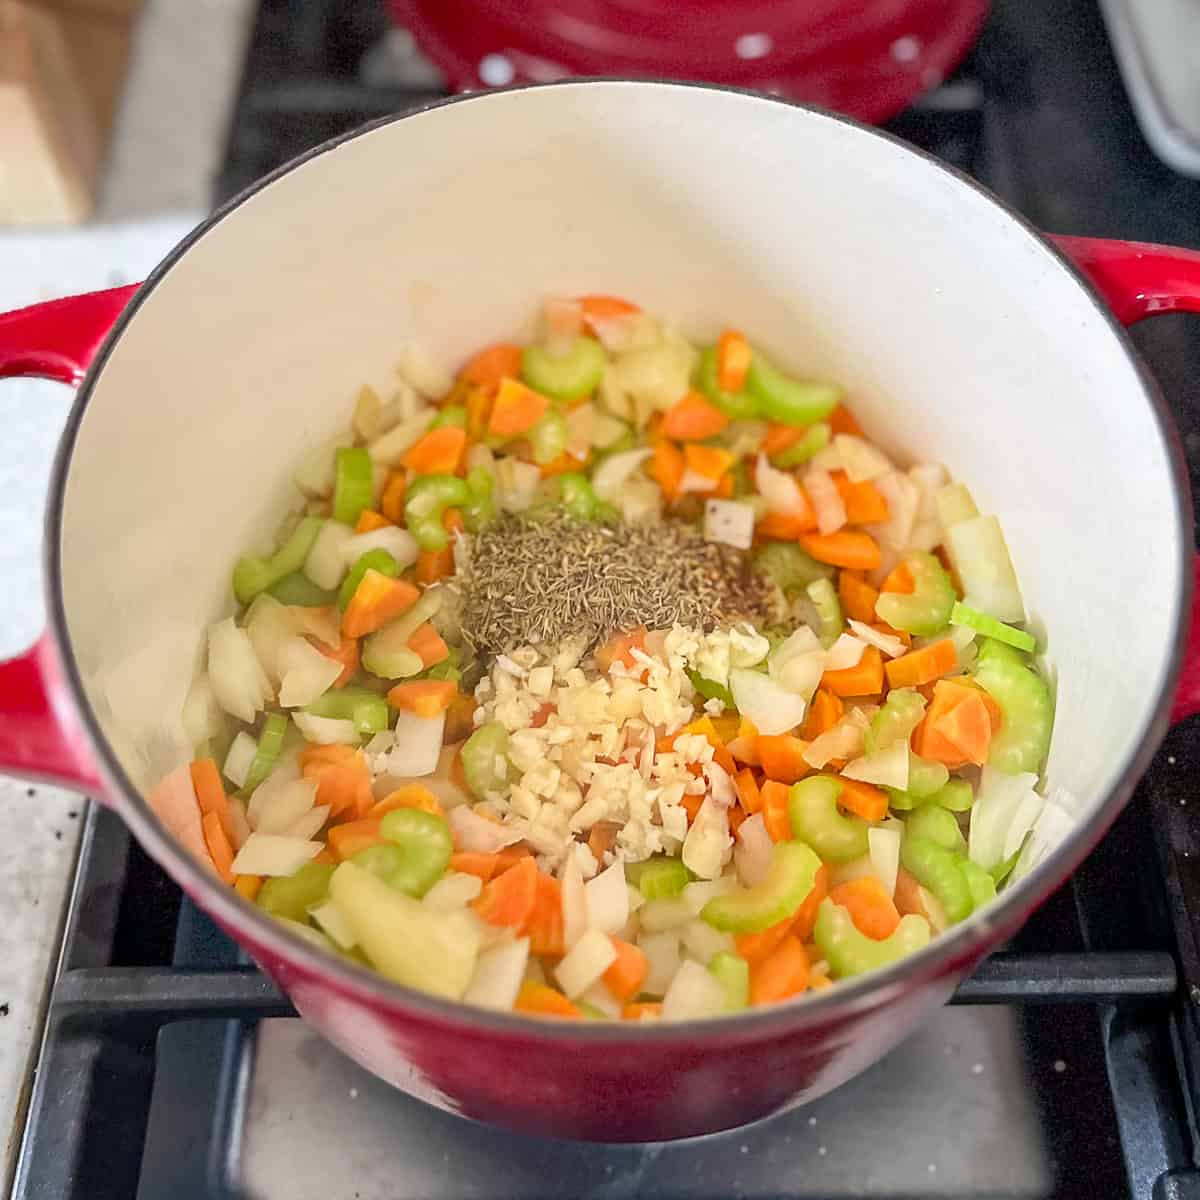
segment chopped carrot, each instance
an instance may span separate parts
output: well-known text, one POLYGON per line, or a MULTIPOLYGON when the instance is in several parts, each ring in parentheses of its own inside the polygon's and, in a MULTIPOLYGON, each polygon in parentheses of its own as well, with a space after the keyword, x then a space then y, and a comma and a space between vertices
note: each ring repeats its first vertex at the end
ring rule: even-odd
POLYGON ((667 501, 671 502, 677 498, 685 469, 685 461, 682 453, 676 445, 665 439, 656 442, 650 466, 652 476, 659 485, 667 501))
POLYGON ((237 892, 250 902, 254 902, 264 882, 264 877, 256 875, 243 875, 235 876, 234 887, 237 892))
POLYGON ((529 431, 545 413, 549 405, 549 399, 512 377, 506 376, 500 380, 493 402, 487 429, 489 434, 507 439, 517 437, 529 431))
POLYGON ((818 688, 809 707, 801 735, 810 742, 830 729, 844 716, 844 704, 838 695, 826 688, 818 688))
POLYGON ((781 423, 771 423, 760 447, 761 452, 770 457, 777 455, 788 449, 801 439, 806 432, 804 427, 781 423))
POLYGON ((394 686, 388 693, 388 703, 394 708, 410 712, 420 717, 433 718, 446 711, 458 692, 457 683, 447 680, 426 679, 405 681, 394 686))
POLYGON ((474 730, 474 714, 476 703, 473 694, 458 692, 455 696, 446 712, 446 717, 443 732, 443 744, 448 746, 465 740, 474 730))
POLYGON ((957 680, 940 680, 934 685, 932 699, 923 721, 913 733, 913 749, 920 755, 943 763, 953 770, 970 763, 982 766, 986 761, 993 732, 1000 727, 1002 717, 994 700, 980 689, 957 680))
POLYGON ((704 799, 703 795, 689 794, 685 794, 680 801, 681 806, 685 811, 689 827, 693 824, 698 814, 704 799))
POLYGON ((932 732, 958 749, 965 762, 980 766, 987 762, 992 734, 990 717, 986 705, 978 693, 963 700, 940 718, 932 727, 932 732))
POLYGON ((519 932, 530 939, 530 953, 541 956, 561 957, 566 951, 562 902, 562 889, 559 880, 538 871, 533 908, 519 932))
POLYGON ((809 533, 799 538, 802 548, 812 557, 823 563, 858 570, 872 570, 880 565, 882 558, 879 546, 871 536, 859 530, 842 529, 830 534, 809 533))
POLYGON ((770 956, 791 931, 795 918, 794 914, 758 933, 735 935, 735 946, 738 954, 753 966, 770 956))
POLYGON ((736 461, 736 457, 729 451, 719 447, 713 447, 689 442, 683 449, 685 468, 715 483, 719 482, 736 461))
POLYGON ((362 533, 369 532, 381 528, 385 528, 395 523, 381 513, 365 508, 360 515, 355 526, 355 533, 362 533))
POLYGON ((833 435, 842 434, 849 434, 862 437, 864 431, 851 411, 843 404, 839 404, 827 418, 833 435))
POLYGON ((639 306, 621 298, 605 295, 586 295, 578 298, 585 324, 595 332, 595 322, 601 323, 635 315, 642 311, 639 306))
POLYGON ((793 921, 792 932, 804 942, 811 937, 816 921, 820 905, 829 893, 830 875, 829 867, 823 864, 816 874, 813 887, 798 911, 793 921))
POLYGON ((490 924, 521 929, 532 915, 536 899, 538 871, 535 860, 531 856, 489 881, 472 906, 481 918, 490 924))
POLYGON ((425 668, 433 666, 449 658, 449 649, 446 643, 430 623, 424 623, 410 636, 407 646, 419 655, 425 668))
POLYGON ((966 689, 977 692, 985 705, 989 716, 993 736, 1003 726, 1003 714, 999 706, 989 693, 982 688, 975 680, 964 676, 951 679, 940 680, 931 685, 931 696, 936 696, 939 688, 944 690, 951 688, 966 689))
POLYGON ((757 751, 757 744, 758 732, 752 722, 742 716, 740 720, 738 732, 736 737, 727 743, 727 747, 734 759, 751 766, 761 766, 761 761, 757 751))
POLYGON ((912 594, 915 590, 915 582, 909 569, 902 561, 892 570, 882 582, 880 591, 904 594, 912 594))
POLYGON ((401 579, 393 579, 373 569, 368 569, 364 574, 342 616, 342 633, 344 637, 357 638, 377 630, 412 606, 420 596, 420 591, 413 585, 401 579))
POLYGON ((761 786, 762 808, 766 830, 773 841, 777 842, 791 840, 792 832, 789 809, 790 789, 783 783, 767 779, 761 786))
POLYGON ((466 396, 466 406, 467 418, 466 427, 468 438, 472 441, 477 441, 483 438, 490 419, 494 397, 498 387, 498 380, 496 383, 473 386, 466 396))
POLYGON ((520 375, 522 360, 522 348, 516 344, 500 343, 486 347, 469 360, 459 373, 459 379, 471 384, 482 385, 497 384, 505 377, 516 377, 520 375))
POLYGON ((336 820, 346 812, 356 819, 366 816, 373 803, 370 774, 364 756, 360 750, 345 746, 332 745, 328 746, 310 746, 300 753, 299 761, 304 778, 317 783, 316 804, 329 806, 331 820, 336 820))
POLYGON ((581 460, 565 451, 549 463, 541 465, 541 474, 544 479, 570 472, 577 472, 583 470, 587 465, 590 458, 590 451, 588 456, 581 460))
POLYGON ((734 780, 741 806, 747 815, 752 815, 762 810, 763 802, 761 791, 754 771, 748 767, 743 767, 734 775, 734 780))
POLYGON ((715 436, 723 431, 729 423, 729 417, 698 392, 690 391, 664 414, 660 432, 665 436, 679 441, 702 440, 715 436))
POLYGON ((772 954, 751 967, 750 978, 750 1004, 755 1007, 779 1002, 804 992, 808 986, 809 965, 808 958, 800 939, 789 933, 772 954))
POLYGON ((945 638, 891 660, 885 665, 889 687, 911 687, 929 683, 957 668, 958 663, 957 654, 953 641, 945 638))
POLYGON ((526 980, 521 986, 514 1004, 515 1011, 547 1016, 570 1018, 577 1018, 582 1015, 580 1009, 568 1000, 564 994, 546 985, 526 980))
POLYGON ((802 492, 801 494, 804 510, 793 513, 770 512, 760 519, 755 527, 755 534, 761 538, 789 541, 796 541, 817 528, 815 512, 802 492))
POLYGON ((625 1005, 622 1011, 622 1020, 638 1021, 657 1019, 661 1018, 662 1012, 662 1002, 638 1002, 625 1005))
POLYGON ((486 883, 497 873, 501 864, 501 855, 493 853, 471 852, 454 852, 450 857, 448 869, 455 872, 476 876, 486 883))
POLYGON ((713 497, 721 499, 732 499, 734 494, 734 480, 731 474, 725 474, 720 480, 716 488, 711 494, 713 497))
POLYGON ((343 670, 331 686, 336 689, 345 686, 355 675, 359 667, 360 657, 359 643, 357 639, 343 636, 339 647, 334 649, 312 638, 308 639, 313 646, 326 657, 343 664, 343 670))
POLYGON ((229 804, 215 761, 211 758, 203 758, 190 763, 190 772, 193 786, 202 817, 213 812, 219 821, 227 841, 232 845, 236 842, 229 804))
POLYGON ((832 889, 829 898, 836 904, 846 909, 856 927, 865 935, 876 940, 883 940, 893 933, 900 921, 900 914, 893 900, 877 877, 873 875, 866 875, 842 884, 832 889))
POLYGON ((337 860, 330 850, 326 846, 316 855, 310 861, 313 863, 321 865, 337 865, 337 860))
POLYGON ((743 822, 748 819, 748 815, 739 805, 735 804, 727 810, 727 819, 730 833, 736 837, 743 822))
POLYGON ((883 691, 884 677, 884 666, 881 653, 876 646, 867 646, 856 666, 838 670, 824 672, 821 681, 821 687, 829 690, 841 697, 854 697, 876 695, 883 691))
POLYGON ((636 649, 644 650, 646 637, 648 632, 645 627, 639 627, 630 632, 614 634, 601 646, 594 651, 593 657, 600 670, 605 673, 610 671, 614 663, 619 661, 627 668, 631 669, 639 665, 631 652, 636 649))
POLYGON ((843 808, 869 822, 881 821, 886 817, 888 809, 888 796, 883 790, 870 784, 842 777, 839 781, 841 786, 837 802, 843 808))
POLYGON ((763 770, 768 780, 786 784, 796 783, 813 769, 802 756, 809 743, 791 734, 773 735, 760 735, 757 744, 763 770))
POLYGON ((843 569, 839 572, 838 591, 843 611, 846 617, 866 623, 873 623, 876 617, 875 606, 879 593, 856 572, 843 569))
POLYGON ((368 814, 369 818, 378 819, 390 812, 402 809, 417 809, 438 817, 444 817, 444 812, 440 803, 432 791, 419 783, 409 783, 391 791, 382 799, 371 805, 368 814))
POLYGON ((219 814, 215 811, 210 811, 203 814, 201 823, 205 844, 218 874, 222 881, 230 885, 235 884, 235 877, 231 868, 235 856, 229 839, 222 826, 219 814))
POLYGON ((721 389, 728 392, 739 393, 744 389, 747 374, 751 364, 753 352, 744 334, 735 330, 726 330, 720 336, 717 346, 717 367, 718 383, 721 389))
POLYGON ((602 976, 603 981, 613 996, 620 1001, 627 1001, 638 992, 647 973, 648 963, 646 954, 637 946, 610 935, 610 940, 616 952, 616 957, 602 976))
POLYGON ((839 470, 830 474, 845 507, 849 524, 860 524, 887 521, 889 511, 886 499, 870 481, 852 482, 844 471, 839 470))
POLYGON ((384 842, 381 831, 381 819, 377 817, 369 817, 335 825, 330 828, 327 835, 327 845, 339 861, 345 861, 360 851, 384 842))
POLYGON ((615 843, 617 834, 621 827, 619 823, 608 821, 598 821, 590 830, 587 843, 589 849, 598 862, 602 862, 604 854, 608 852, 615 843))
POLYGON ((388 473, 380 502, 380 508, 383 516, 393 523, 399 525, 404 523, 405 517, 404 509, 407 489, 407 474, 401 469, 388 473))
POLYGON ((901 866, 898 872, 896 885, 894 893, 894 902, 898 912, 902 915, 917 915, 928 918, 928 914, 922 899, 920 886, 916 878, 901 866))
POLYGON ((450 425, 429 430, 406 452, 402 460, 403 465, 416 475, 441 474, 452 474, 456 472, 466 447, 467 439, 466 429, 450 425))
POLYGON ((455 567, 453 550, 449 547, 439 551, 420 550, 414 572, 416 582, 426 585, 430 585, 454 573, 455 567))

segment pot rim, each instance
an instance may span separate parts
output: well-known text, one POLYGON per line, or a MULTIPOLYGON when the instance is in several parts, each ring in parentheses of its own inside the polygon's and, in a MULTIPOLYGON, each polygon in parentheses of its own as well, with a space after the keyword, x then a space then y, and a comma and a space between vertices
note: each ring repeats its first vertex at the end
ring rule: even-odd
POLYGON ((967 174, 887 132, 821 107, 728 85, 667 80, 598 77, 561 80, 456 95, 371 121, 337 136, 288 161, 224 203, 186 235, 152 271, 112 327, 78 389, 55 456, 44 525, 44 585, 49 628, 84 729, 117 813, 151 854, 190 895, 204 895, 204 907, 240 937, 347 996, 402 1013, 404 1017, 501 1038, 542 1038, 556 1042, 693 1042, 699 1037, 720 1036, 731 1042, 807 1030, 882 1004, 911 987, 971 966, 1015 928, 1067 878, 1101 838, 1129 798, 1169 726, 1169 708, 1182 664, 1191 586, 1190 487, 1183 453, 1169 408, 1125 330, 1088 279, 1069 258, 1021 214, 967 174), (889 967, 785 1003, 718 1017, 678 1022, 555 1022, 510 1012, 496 1012, 437 997, 396 983, 365 967, 326 954, 290 932, 213 877, 160 824, 110 748, 87 695, 69 635, 62 588, 61 533, 68 472, 84 415, 109 355, 139 309, 191 246, 257 193, 317 157, 388 125, 452 105, 479 103, 514 92, 589 87, 643 87, 726 93, 754 102, 800 109, 860 135, 882 139, 942 171, 995 206, 1079 286, 1103 317, 1135 370, 1173 472, 1175 502, 1173 516, 1182 585, 1174 594, 1172 653, 1154 688, 1134 748, 1117 771, 1116 782, 1091 820, 1073 830, 1029 875, 1001 894, 994 907, 933 938, 928 946, 889 967))

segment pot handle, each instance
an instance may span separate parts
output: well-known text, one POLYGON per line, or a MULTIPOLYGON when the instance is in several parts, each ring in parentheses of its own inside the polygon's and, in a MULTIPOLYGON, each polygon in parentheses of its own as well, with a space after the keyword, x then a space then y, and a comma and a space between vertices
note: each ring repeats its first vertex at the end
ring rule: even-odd
MULTIPOLYGON (((49 636, 44 633, 32 647, 17 657, 0 664, 0 772, 73 787, 101 797, 102 783, 63 677, 59 656, 49 636)), ((51 301, 0 315, 0 376, 37 376, 77 386, 110 329, 140 285, 132 285, 51 301)))
MULTIPOLYGON (((1051 239, 1083 271, 1122 323, 1128 325, 1150 316, 1177 311, 1200 313, 1200 252, 1152 244, 1056 235, 1051 239)), ((1200 554, 1193 558, 1190 629, 1171 715, 1172 724, 1200 711, 1200 554)))

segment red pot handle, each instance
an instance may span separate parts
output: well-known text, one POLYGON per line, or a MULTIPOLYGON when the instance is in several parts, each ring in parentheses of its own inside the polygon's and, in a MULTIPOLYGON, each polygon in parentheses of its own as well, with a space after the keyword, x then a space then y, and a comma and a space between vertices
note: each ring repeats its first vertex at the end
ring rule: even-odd
MULTIPOLYGON (((80 788, 96 795, 101 792, 101 778, 88 747, 62 673, 58 653, 45 634, 25 653, 0 665, 0 771, 80 788)), ((0 315, 0 376, 37 376, 77 385, 113 324, 139 286, 133 285, 48 302, 0 315)))

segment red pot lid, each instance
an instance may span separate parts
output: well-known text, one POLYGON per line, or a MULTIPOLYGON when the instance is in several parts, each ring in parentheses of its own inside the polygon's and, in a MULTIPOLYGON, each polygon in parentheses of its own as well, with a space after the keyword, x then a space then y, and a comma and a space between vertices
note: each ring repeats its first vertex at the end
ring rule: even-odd
POLYGON ((975 41, 988 12, 988 0, 485 0, 387 0, 394 20, 411 31, 421 49, 442 69, 454 90, 468 90, 576 76, 621 76, 702 80, 758 89, 825 106, 873 123, 888 119, 947 76, 975 41))

